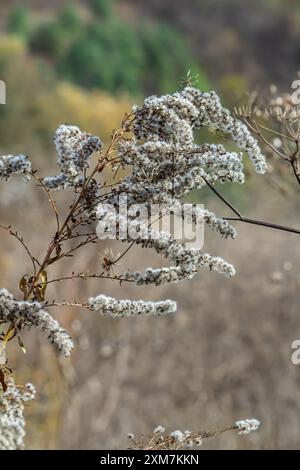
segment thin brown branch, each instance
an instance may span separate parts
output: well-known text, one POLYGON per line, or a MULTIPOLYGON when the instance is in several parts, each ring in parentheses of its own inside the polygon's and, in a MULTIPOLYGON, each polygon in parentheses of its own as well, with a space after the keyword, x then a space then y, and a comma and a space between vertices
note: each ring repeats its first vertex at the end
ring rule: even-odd
POLYGON ((82 279, 80 280, 95 279, 105 279, 117 281, 122 283, 125 282, 134 282, 134 280, 132 279, 128 279, 124 278, 120 275, 121 276, 117 276, 103 275, 103 273, 99 274, 92 274, 78 273, 80 274, 76 274, 69 276, 58 278, 51 280, 48 281, 47 284, 69 280, 82 279))
POLYGON ((135 241, 133 241, 118 258, 115 259, 112 264, 115 264, 123 258, 129 251, 135 243, 135 241))
MULTIPOLYGON (((102 172, 107 162, 108 164, 108 156, 111 152, 119 138, 126 132, 128 132, 130 126, 125 118, 122 128, 113 132, 111 142, 105 153, 100 156, 94 169, 88 177, 86 177, 82 186, 80 193, 72 205, 64 221, 59 230, 55 234, 47 250, 43 261, 37 273, 35 269, 34 279, 32 285, 33 286, 37 282, 42 271, 46 269, 49 265, 65 256, 69 255, 82 246, 93 240, 89 240, 81 243, 68 252, 51 258, 52 252, 60 246, 61 241, 61 237, 70 220, 72 219, 74 212, 80 204, 81 201, 84 196, 86 188, 96 173, 102 172)), ((33 291, 34 286, 24 295, 25 301, 29 299, 33 291)))
POLYGON ((202 177, 208 186, 221 201, 237 215, 237 217, 221 217, 225 220, 232 221, 238 221, 259 226, 263 226, 274 229, 293 233, 300 234, 300 230, 293 228, 273 223, 258 220, 245 217, 240 214, 218 191, 203 177, 202 177))
POLYGON ((260 123, 256 123, 259 128, 264 129, 264 130, 280 137, 294 143, 296 139, 276 130, 263 125, 260 123))
POLYGON ((262 221, 245 217, 236 217, 238 218, 232 217, 224 217, 224 220, 233 221, 238 221, 242 222, 259 226, 262 226, 291 233, 300 234, 300 230, 285 226, 269 222, 262 221))
POLYGON ((68 302, 65 301, 61 302, 57 302, 47 303, 45 304, 47 308, 52 307, 63 306, 78 307, 90 309, 90 308, 89 304, 82 303, 78 302, 68 302))
POLYGON ((36 273, 36 262, 39 264, 35 257, 32 255, 30 250, 26 244, 25 243, 23 237, 19 235, 17 231, 12 230, 11 226, 5 226, 1 224, 0 223, 0 227, 7 231, 7 232, 18 240, 25 250, 32 263, 32 264, 34 271, 35 275, 36 273))
POLYGON ((285 160, 288 160, 288 157, 283 154, 273 145, 267 140, 259 128, 259 127, 258 123, 254 120, 252 120, 253 126, 250 122, 248 118, 245 118, 244 121, 253 132, 270 148, 271 148, 273 152, 279 156, 281 158, 285 160))
POLYGON ((35 172, 31 172, 30 174, 33 178, 37 180, 41 186, 46 192, 48 196, 51 206, 55 215, 57 228, 57 233, 58 233, 60 229, 59 227, 60 223, 59 220, 59 216, 57 208, 56 203, 53 198, 51 192, 45 185, 43 181, 40 177, 37 176, 35 172))
POLYGON ((202 178, 211 190, 225 205, 237 215, 239 219, 242 217, 240 213, 216 190, 208 181, 203 175, 202 178))

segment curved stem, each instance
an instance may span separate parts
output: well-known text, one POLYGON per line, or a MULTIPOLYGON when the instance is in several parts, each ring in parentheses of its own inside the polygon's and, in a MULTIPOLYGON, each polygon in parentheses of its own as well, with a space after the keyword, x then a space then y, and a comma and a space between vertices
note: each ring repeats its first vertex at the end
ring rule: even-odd
POLYGON ((35 174, 35 172, 31 172, 30 174, 33 178, 37 180, 43 189, 44 189, 47 194, 49 198, 49 202, 50 202, 52 208, 55 215, 57 227, 57 233, 58 233, 60 229, 59 226, 60 226, 59 217, 56 204, 52 196, 51 192, 45 185, 42 179, 35 174))
POLYGON ((300 230, 294 228, 281 225, 269 222, 262 221, 242 216, 233 205, 226 200, 224 196, 223 196, 207 181, 205 177, 202 177, 204 181, 205 181, 207 185, 222 202, 231 210, 238 216, 236 217, 221 217, 225 220, 232 221, 238 221, 255 225, 262 226, 279 230, 293 233, 300 234, 300 230))
POLYGON ((245 217, 225 217, 222 219, 229 221, 238 221, 250 224, 272 228, 278 230, 289 232, 293 233, 300 234, 300 230, 285 226, 284 226, 277 224, 258 220, 245 217))
POLYGON ((0 228, 2 228, 7 231, 7 232, 18 240, 25 250, 31 261, 33 266, 34 272, 35 275, 36 273, 36 266, 35 262, 38 261, 34 258, 29 249, 25 243, 23 237, 19 235, 16 231, 12 230, 11 226, 5 226, 1 224, 0 223, 0 228))

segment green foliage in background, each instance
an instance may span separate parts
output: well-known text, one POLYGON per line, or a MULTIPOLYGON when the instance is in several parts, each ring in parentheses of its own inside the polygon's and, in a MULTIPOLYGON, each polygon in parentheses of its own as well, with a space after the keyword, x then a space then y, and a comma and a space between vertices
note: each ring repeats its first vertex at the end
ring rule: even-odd
POLYGON ((22 36, 27 36, 27 35, 29 31, 29 13, 28 9, 24 6, 20 5, 22 6, 17 6, 12 12, 8 20, 7 29, 9 33, 16 34, 22 36))
POLYGON ((51 14, 42 10, 38 13, 24 4, 10 9, 9 15, 4 17, 6 34, 2 33, 0 40, 0 76, 7 84, 7 106, 0 107, 0 118, 4 124, 0 129, 0 140, 1 152, 24 152, 31 155, 50 155, 54 145, 49 146, 56 127, 63 122, 70 122, 108 139, 112 128, 117 128, 125 112, 131 109, 133 101, 129 94, 138 102, 144 94, 176 91, 189 70, 193 77, 198 76, 195 84, 202 88, 209 88, 182 35, 170 26, 137 22, 133 24, 126 21, 118 15, 111 0, 91 0, 80 4, 71 3, 61 6, 51 14))
POLYGON ((25 37, 31 53, 46 60, 52 64, 59 77, 86 88, 99 88, 114 94, 121 92, 128 92, 132 95, 140 95, 154 93, 171 92, 178 88, 179 81, 190 69, 199 75, 199 86, 205 90, 209 87, 204 75, 198 67, 188 46, 181 34, 169 25, 161 24, 133 24, 125 21, 117 16, 111 0, 90 0, 88 4, 89 8, 83 11, 78 6, 71 4, 64 6, 53 19, 41 19, 37 22, 32 22, 29 33, 28 21, 31 17, 30 11, 24 7, 15 8, 9 16, 7 30, 25 37))
POLYGON ((70 44, 65 53, 58 62, 58 68, 62 75, 72 81, 86 87, 97 87, 107 90, 112 93, 125 90, 133 94, 137 94, 141 92, 140 88, 145 65, 141 48, 139 45, 139 39, 136 31, 128 27, 125 23, 115 19, 103 22, 95 19, 88 29, 82 31, 74 41, 70 44))
POLYGON ((113 6, 114 0, 90 0, 90 5, 91 9, 95 14, 100 16, 104 18, 106 18, 112 15, 113 11, 113 6))
POLYGON ((41 59, 37 60, 30 54, 22 37, 15 35, 2 35, 0 39, 0 76, 7 84, 7 105, 0 107, 0 154, 26 152, 38 165, 45 164, 39 160, 46 155, 50 158, 54 148, 52 140, 55 130, 59 124, 66 122, 74 124, 97 135, 101 135, 105 141, 110 139, 111 129, 119 127, 125 113, 131 109, 133 103, 126 95, 111 96, 106 92, 99 90, 92 91, 83 89, 70 83, 59 81, 49 64, 41 59))

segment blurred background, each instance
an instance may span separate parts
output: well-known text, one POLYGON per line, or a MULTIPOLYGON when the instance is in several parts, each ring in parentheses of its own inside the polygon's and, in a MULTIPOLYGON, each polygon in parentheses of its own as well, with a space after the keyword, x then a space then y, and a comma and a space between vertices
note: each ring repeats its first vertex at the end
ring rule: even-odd
MULTIPOLYGON (((230 280, 204 270, 193 280, 174 285, 145 290, 101 281, 69 281, 52 289, 49 297, 86 299, 88 295, 101 292, 121 298, 177 299, 179 310, 174 318, 145 318, 115 321, 85 311, 58 309, 57 317, 75 338, 76 349, 71 359, 60 358, 43 337, 33 331, 25 335, 26 356, 13 344, 9 345, 10 364, 15 371, 17 382, 32 381, 38 389, 37 399, 27 410, 27 449, 84 449, 125 448, 129 446, 127 433, 146 434, 161 423, 169 429, 209 430, 231 424, 238 419, 254 417, 262 421, 260 432, 244 437, 229 433, 205 443, 205 448, 255 449, 300 448, 300 368, 291 363, 291 342, 300 338, 299 308, 300 274, 299 236, 241 224, 236 241, 226 241, 207 231, 204 248, 236 265, 237 275, 230 280)), ((42 174, 56 171, 52 138, 57 126, 63 122, 72 123, 109 141, 112 129, 118 128, 125 112, 148 95, 176 91, 190 69, 200 89, 216 89, 228 107, 237 106, 249 91, 256 90, 263 94, 273 84, 288 91, 299 70, 300 50, 300 5, 298 0, 94 0, 66 2, 53 0, 10 1, 0 0, 0 79, 7 83, 7 105, 0 105, 0 154, 21 152, 28 155, 42 174)), ((221 187, 222 191, 243 213, 256 218, 300 227, 298 189, 293 179, 284 174, 278 184, 270 175, 256 177, 249 165, 247 183, 242 187, 221 187)), ((1 184, 0 201, 1 223, 10 224, 22 233, 37 256, 42 254, 54 228, 49 207, 42 192, 31 183, 30 188, 17 179, 10 185, 1 184)), ((18 279, 31 268, 17 243, 4 232, 0 234, 0 285, 18 295, 18 279)), ((73 271, 96 270, 106 247, 117 253, 123 248, 107 242, 88 248, 67 264, 52 269, 52 277, 73 271)), ((160 259, 145 251, 134 250, 116 269, 121 273, 131 266, 160 265, 160 259)), ((229 214, 206 189, 191 196, 222 215, 229 214)), ((67 191, 62 202, 69 202, 67 191)))

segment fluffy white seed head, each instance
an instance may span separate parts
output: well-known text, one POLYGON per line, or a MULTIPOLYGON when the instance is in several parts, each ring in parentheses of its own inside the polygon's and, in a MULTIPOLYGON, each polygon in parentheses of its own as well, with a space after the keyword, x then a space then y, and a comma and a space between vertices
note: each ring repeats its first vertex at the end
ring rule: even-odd
POLYGON ((27 156, 20 154, 22 155, 10 155, 0 156, 0 178, 7 181, 11 179, 12 175, 17 174, 24 174, 26 179, 30 179, 28 173, 32 170, 31 164, 27 156))
POLYGON ((136 316, 153 315, 157 316, 175 313, 177 308, 176 302, 169 300, 155 302, 139 300, 119 300, 103 295, 98 295, 100 296, 90 298, 88 302, 91 309, 97 311, 103 315, 118 318, 136 316))
POLYGON ((239 431, 238 434, 245 435, 249 434, 254 431, 258 430, 258 429, 260 425, 260 421, 254 418, 252 419, 250 419, 240 420, 235 423, 235 425, 239 431))
POLYGON ((82 176, 81 174, 83 170, 89 166, 89 160, 93 153, 102 149, 102 142, 100 138, 80 130, 79 127, 71 125, 63 124, 56 131, 54 141, 57 152, 58 165, 59 165, 61 172, 57 176, 47 177, 42 180, 47 188, 57 190, 64 189, 70 186, 75 186, 80 184, 82 176))
POLYGON ((69 356, 73 348, 73 343, 69 335, 49 313, 44 310, 42 305, 38 302, 20 301, 16 300, 6 289, 0 289, 0 320, 6 322, 18 323, 21 321, 21 327, 26 328, 36 327, 45 332, 48 336, 49 340, 57 346, 59 350, 63 352, 65 356, 69 356))
POLYGON ((33 385, 29 383, 23 387, 17 387, 11 377, 7 384, 7 390, 0 395, 0 450, 14 450, 23 449, 24 445, 25 429, 25 420, 23 415, 24 405, 27 401, 34 399, 35 395, 35 389, 33 385))
POLYGON ((165 427, 161 425, 160 425, 156 427, 153 432, 155 434, 163 434, 165 431, 165 427))

